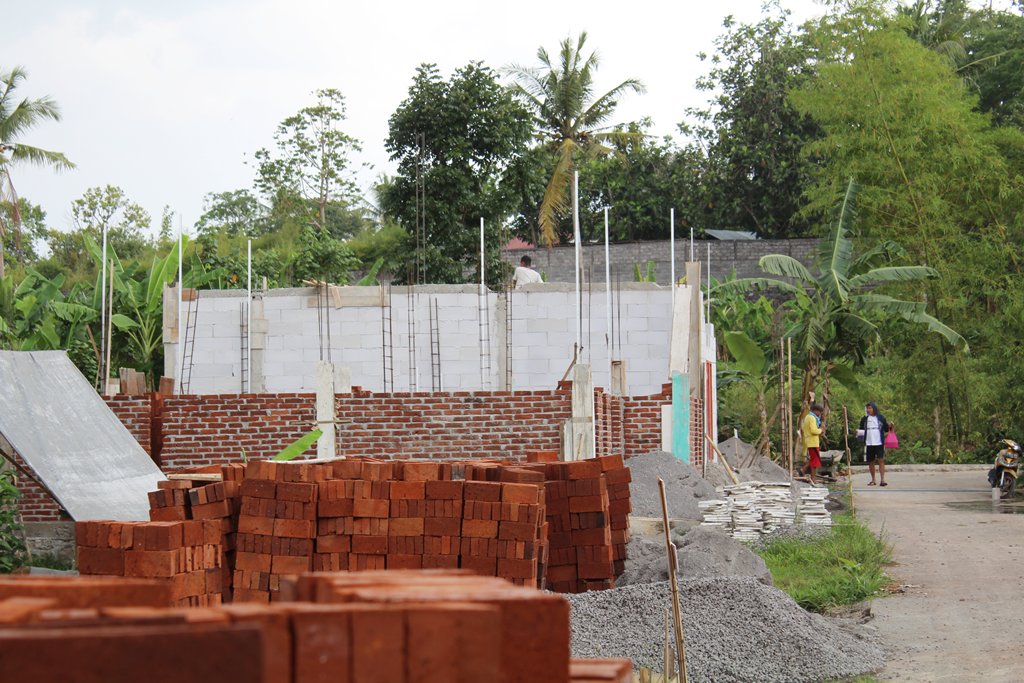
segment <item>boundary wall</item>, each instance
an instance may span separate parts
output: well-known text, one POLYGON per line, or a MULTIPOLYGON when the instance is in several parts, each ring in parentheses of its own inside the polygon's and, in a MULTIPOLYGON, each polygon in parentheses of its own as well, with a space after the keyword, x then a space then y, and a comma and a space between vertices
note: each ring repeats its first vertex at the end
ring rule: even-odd
MULTIPOLYGON (((702 276, 706 281, 710 247, 710 274, 720 281, 726 278, 735 270, 738 278, 759 277, 782 279, 759 271, 757 265, 761 257, 772 254, 786 254, 800 261, 806 266, 813 267, 818 239, 760 240, 706 240, 694 240, 693 258, 702 263, 702 276)), ((645 272, 648 262, 655 262, 657 284, 670 285, 672 248, 668 240, 610 244, 608 264, 619 274, 611 279, 632 282, 635 263, 645 272)), ((512 249, 503 250, 502 259, 517 267, 523 255, 530 255, 533 269, 544 274, 549 282, 575 282, 575 261, 574 246, 568 245, 550 248, 512 249)), ((582 245, 581 266, 584 273, 593 273, 593 279, 603 284, 605 279, 605 252, 604 243, 582 245)), ((681 234, 674 245, 677 277, 685 275, 684 262, 691 260, 690 241, 681 234)))
MULTIPOLYGON (((338 426, 338 455, 384 458, 480 459, 488 458, 523 462, 527 451, 559 449, 559 425, 571 417, 571 390, 565 382, 559 390, 528 392, 429 392, 378 394, 354 387, 352 393, 336 395, 337 419, 352 421, 338 426)), ((243 448, 247 458, 269 458, 312 429, 315 416, 315 393, 194 396, 121 396, 104 399, 166 473, 182 468, 241 461, 243 448), (154 438, 154 425, 159 418, 159 431, 154 438)), ((595 389, 595 433, 597 457, 620 453, 627 458, 662 448, 661 405, 671 404, 671 386, 666 384, 658 395, 621 398, 595 389)), ((31 480, 22 479, 20 508, 25 522, 50 522, 60 520, 58 505, 31 480)), ((702 470, 707 450, 698 435, 703 413, 701 400, 691 400, 691 464, 702 470)), ((316 444, 305 455, 315 458, 316 444)))

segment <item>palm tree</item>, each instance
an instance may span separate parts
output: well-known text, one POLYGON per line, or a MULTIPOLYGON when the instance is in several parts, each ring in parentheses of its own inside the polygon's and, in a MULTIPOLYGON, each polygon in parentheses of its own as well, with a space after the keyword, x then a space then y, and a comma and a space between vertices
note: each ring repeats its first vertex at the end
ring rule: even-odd
MULTIPOLYGON (((11 170, 14 165, 27 163, 42 166, 50 166, 59 171, 76 167, 61 153, 49 151, 16 142, 21 135, 47 119, 59 121, 60 115, 58 105, 48 96, 33 100, 24 99, 16 103, 13 92, 28 75, 24 67, 16 66, 9 71, 0 71, 0 85, 3 89, 0 99, 0 201, 6 210, 8 220, 13 227, 16 240, 20 240, 20 217, 17 198, 11 178, 11 170)), ((4 277, 3 242, 5 221, 0 220, 0 278, 4 277)))
POLYGON ((609 122, 620 97, 629 91, 645 93, 645 86, 638 79, 628 79, 599 97, 594 96, 593 76, 600 64, 600 58, 596 50, 585 60, 582 53, 587 37, 585 30, 574 44, 569 37, 561 42, 558 63, 554 64, 545 48, 538 48, 539 67, 525 67, 513 64, 502 70, 515 81, 511 90, 533 111, 538 134, 554 157, 554 166, 540 207, 539 224, 542 242, 549 247, 556 242, 555 225, 558 217, 566 215, 569 209, 568 190, 577 154, 602 155, 614 151, 603 143, 622 144, 642 137, 642 133, 610 130, 609 122))
POLYGON ((850 227, 856 218, 854 202, 859 187, 850 179, 829 234, 820 241, 818 274, 814 275, 799 261, 787 255, 766 255, 759 260, 759 268, 767 273, 795 279, 800 286, 759 278, 731 280, 712 288, 712 295, 733 293, 772 286, 796 296, 797 319, 783 334, 793 338, 794 360, 798 360, 804 371, 801 420, 809 408, 811 395, 824 369, 837 367, 849 377, 848 368, 838 362, 844 360, 863 362, 869 344, 880 338, 876 320, 901 317, 911 322, 927 325, 928 331, 938 333, 956 347, 969 352, 968 344, 962 336, 926 312, 924 302, 905 301, 863 289, 872 284, 903 282, 935 277, 938 273, 930 267, 891 265, 906 254, 896 242, 883 242, 854 259, 853 244, 849 237, 850 227))

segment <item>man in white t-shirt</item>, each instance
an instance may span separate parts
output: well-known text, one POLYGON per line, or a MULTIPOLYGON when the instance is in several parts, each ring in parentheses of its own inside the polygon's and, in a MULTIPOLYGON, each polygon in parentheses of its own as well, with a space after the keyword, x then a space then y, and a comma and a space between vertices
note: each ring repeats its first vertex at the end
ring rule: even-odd
POLYGON ((524 284, 539 283, 543 281, 539 273, 538 273, 531 268, 531 258, 524 255, 521 260, 520 266, 515 269, 513 283, 514 289, 520 289, 524 284))

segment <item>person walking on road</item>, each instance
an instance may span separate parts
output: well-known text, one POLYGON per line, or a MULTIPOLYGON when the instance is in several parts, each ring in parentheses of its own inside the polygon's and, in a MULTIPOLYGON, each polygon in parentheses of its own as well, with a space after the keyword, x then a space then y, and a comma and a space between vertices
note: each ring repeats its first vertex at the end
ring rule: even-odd
POLYGON ((884 439, 889 430, 889 424, 885 417, 880 413, 875 402, 869 402, 866 406, 865 415, 861 420, 857 435, 858 437, 863 436, 865 444, 865 456, 868 463, 871 479, 868 485, 876 485, 875 465, 877 460, 879 471, 879 485, 883 487, 887 485, 884 478, 885 467, 884 462, 885 456, 884 439))
POLYGON ((807 464, 799 471, 801 475, 809 473, 810 480, 812 485, 816 485, 815 469, 821 466, 819 436, 823 431, 821 427, 821 417, 823 413, 823 404, 816 403, 811 406, 810 412, 804 419, 801 429, 803 444, 807 452, 807 464))

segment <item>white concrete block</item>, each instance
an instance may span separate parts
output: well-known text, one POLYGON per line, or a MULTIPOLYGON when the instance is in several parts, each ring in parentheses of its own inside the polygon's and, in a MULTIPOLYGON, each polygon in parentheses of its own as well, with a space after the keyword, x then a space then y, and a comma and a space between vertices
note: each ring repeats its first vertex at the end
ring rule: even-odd
MULTIPOLYGON (((528 332, 565 332, 569 331, 572 319, 552 317, 550 318, 537 318, 526 321, 527 325, 526 328, 528 332)), ((573 332, 575 331, 575 327, 573 323, 573 332)))

